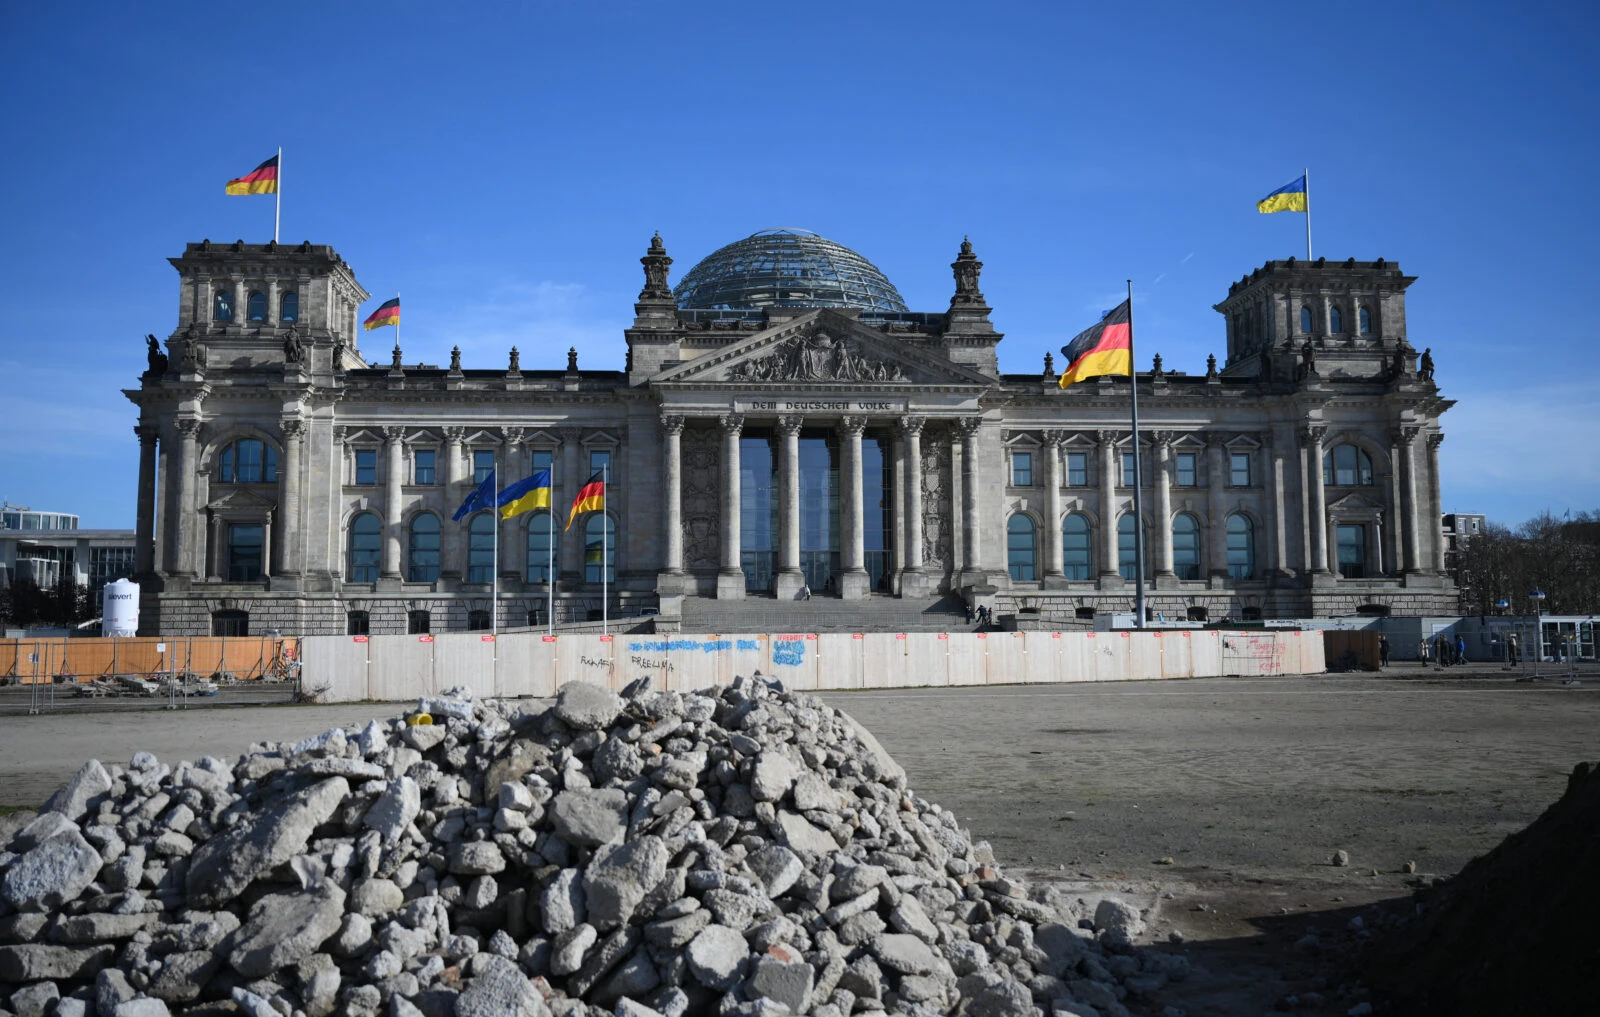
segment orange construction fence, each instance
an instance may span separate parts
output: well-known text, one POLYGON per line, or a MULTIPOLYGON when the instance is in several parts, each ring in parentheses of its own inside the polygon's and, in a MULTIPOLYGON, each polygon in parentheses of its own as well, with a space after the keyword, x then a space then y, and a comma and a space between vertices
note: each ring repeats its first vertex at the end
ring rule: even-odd
POLYGON ((248 637, 150 637, 102 638, 0 639, 0 676, 21 685, 65 675, 82 682, 117 674, 141 676, 184 671, 206 678, 223 671, 235 679, 288 678, 299 655, 297 638, 248 637))

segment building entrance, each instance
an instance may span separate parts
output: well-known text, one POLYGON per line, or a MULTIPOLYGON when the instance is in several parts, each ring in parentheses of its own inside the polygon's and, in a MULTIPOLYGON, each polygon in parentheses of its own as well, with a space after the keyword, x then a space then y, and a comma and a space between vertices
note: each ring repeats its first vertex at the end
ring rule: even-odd
POLYGON ((807 437, 803 431, 799 443, 799 492, 801 568, 807 585, 817 593, 832 592, 834 579, 839 570, 840 531, 839 476, 839 450, 836 438, 831 435, 807 437))

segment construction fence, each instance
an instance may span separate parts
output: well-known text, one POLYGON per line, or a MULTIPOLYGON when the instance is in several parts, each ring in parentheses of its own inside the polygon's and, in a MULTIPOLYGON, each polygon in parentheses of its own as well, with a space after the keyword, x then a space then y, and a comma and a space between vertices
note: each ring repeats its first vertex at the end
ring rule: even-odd
POLYGON ((730 683, 735 677, 760 671, 797 690, 837 690, 1315 674, 1324 671, 1323 634, 1319 631, 1273 630, 1190 630, 1157 632, 1042 632, 689 635, 542 635, 537 633, 356 636, 317 636, 300 638, 304 692, 324 702, 402 701, 464 685, 480 697, 547 697, 567 681, 584 681, 618 690, 638 678, 651 677, 655 688, 687 691, 730 683))
POLYGON ((117 675, 154 679, 174 673, 196 675, 206 680, 218 675, 237 680, 292 678, 295 674, 299 639, 274 637, 101 637, 87 638, 0 639, 0 678, 14 685, 66 681, 84 683, 117 675))

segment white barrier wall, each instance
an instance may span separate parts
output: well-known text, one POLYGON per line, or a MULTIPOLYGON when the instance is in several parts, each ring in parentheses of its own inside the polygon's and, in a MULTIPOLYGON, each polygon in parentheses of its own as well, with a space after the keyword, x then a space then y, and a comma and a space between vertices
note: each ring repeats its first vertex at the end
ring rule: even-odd
POLYGON ((1324 671, 1322 632, 1182 630, 1161 632, 1046 632, 686 635, 508 634, 495 639, 479 632, 416 636, 315 636, 300 640, 306 688, 325 688, 324 701, 402 701, 464 685, 480 697, 550 696, 565 681, 584 681, 618 690, 639 677, 651 676, 653 687, 686 691, 730 683, 736 676, 762 672, 802 691, 1310 674, 1324 671))

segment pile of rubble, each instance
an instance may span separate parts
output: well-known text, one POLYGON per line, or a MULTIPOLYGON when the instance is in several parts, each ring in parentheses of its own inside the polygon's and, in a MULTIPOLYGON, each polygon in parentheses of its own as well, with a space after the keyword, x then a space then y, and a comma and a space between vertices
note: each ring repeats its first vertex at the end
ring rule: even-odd
POLYGON ((1155 992, 1187 971, 1183 957, 1134 948, 1139 912, 1108 899, 1091 919, 1000 874, 987 843, 974 843, 950 813, 909 793, 902 769, 846 714, 758 677, 696 694, 566 684, 548 709, 471 698, 459 692, 419 704, 432 723, 415 716, 284 744, 255 744, 233 766, 213 757, 171 767, 142 752, 127 767, 90 762, 25 826, 14 816, 0 835, 0 1013, 24 1017, 159 1017, 163 1015, 474 1017, 753 1015, 870 1013, 1109 1017, 1128 1013, 1120 999, 1155 992))

